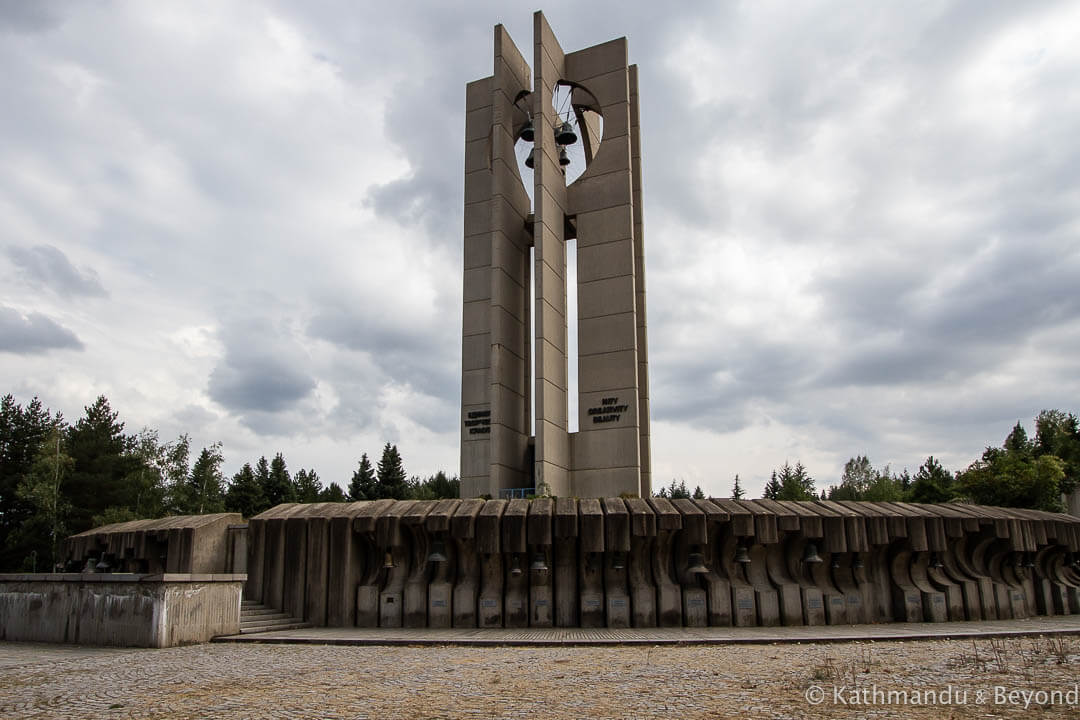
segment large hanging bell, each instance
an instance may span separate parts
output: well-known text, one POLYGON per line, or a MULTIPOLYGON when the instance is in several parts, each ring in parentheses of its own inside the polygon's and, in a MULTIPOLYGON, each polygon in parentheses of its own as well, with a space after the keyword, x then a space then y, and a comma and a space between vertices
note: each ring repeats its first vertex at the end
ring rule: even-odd
POLYGON ((527 142, 534 142, 535 136, 535 131, 533 122, 531 116, 525 125, 522 129, 519 136, 521 139, 527 142))
POLYGON ((558 144, 564 146, 574 144, 578 138, 572 126, 568 121, 564 121, 555 132, 555 139, 558 144))
POLYGON ((533 169, 535 165, 535 148, 529 151, 529 153, 525 161, 525 166, 530 169, 533 169))
POLYGON ((808 542, 805 547, 801 562, 808 563, 821 563, 823 559, 819 556, 816 544, 812 542, 808 542))
POLYGON ((749 564, 751 561, 746 545, 739 544, 736 549, 734 560, 736 563, 745 564, 749 564))
POLYGON ((559 164, 564 167, 570 165, 570 160, 567 152, 564 146, 563 148, 560 148, 559 157, 559 164))
POLYGON ((700 574, 707 573, 708 569, 704 563, 704 555, 700 552, 691 552, 688 556, 688 565, 687 572, 690 574, 700 574))
POLYGON ((546 572, 549 570, 544 553, 538 550, 534 555, 530 568, 531 571, 540 572, 546 572))
POLYGON ((445 542, 440 539, 433 540, 433 542, 431 551, 427 559, 431 563, 437 563, 446 562, 448 558, 445 553, 445 542))

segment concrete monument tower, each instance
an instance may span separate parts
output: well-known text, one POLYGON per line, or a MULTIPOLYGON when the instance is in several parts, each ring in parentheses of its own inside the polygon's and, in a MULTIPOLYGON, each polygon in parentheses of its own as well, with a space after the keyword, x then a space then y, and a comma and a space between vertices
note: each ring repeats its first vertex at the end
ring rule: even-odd
POLYGON ((650 445, 637 68, 628 64, 625 37, 573 52, 564 52, 541 12, 535 13, 532 69, 501 25, 494 27, 494 74, 466 85, 461 482, 462 497, 505 495, 514 488, 546 495, 588 497, 650 494, 650 445), (567 241, 577 239, 578 432, 570 432, 568 420, 567 241), (581 142, 584 171, 567 186, 568 148, 581 142), (533 172, 531 201, 518 165, 516 148, 531 148, 525 165, 533 172))

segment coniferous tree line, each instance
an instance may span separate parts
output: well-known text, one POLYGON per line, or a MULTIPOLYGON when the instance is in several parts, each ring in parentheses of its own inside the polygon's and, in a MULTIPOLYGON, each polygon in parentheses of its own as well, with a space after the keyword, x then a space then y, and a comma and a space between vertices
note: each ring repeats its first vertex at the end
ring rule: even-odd
POLYGON ((325 485, 315 470, 302 468, 291 474, 282 453, 246 464, 228 480, 223 474, 224 453, 219 441, 195 453, 187 433, 167 442, 154 430, 146 428, 130 435, 104 395, 97 399, 74 424, 43 406, 37 397, 20 406, 10 394, 0 398, 0 571, 51 570, 59 556, 60 542, 69 535, 103 524, 171 515, 238 512, 248 518, 283 502, 340 502, 387 497, 402 499, 435 499, 458 496, 459 480, 440 471, 429 478, 407 477, 398 448, 388 443, 375 469, 364 453, 347 491, 335 481, 325 485))

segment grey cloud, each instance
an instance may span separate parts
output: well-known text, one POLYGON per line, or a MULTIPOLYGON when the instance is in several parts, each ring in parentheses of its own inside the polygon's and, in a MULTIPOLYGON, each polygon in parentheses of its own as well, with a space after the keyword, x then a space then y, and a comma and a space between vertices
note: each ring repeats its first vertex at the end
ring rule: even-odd
POLYGON ((748 333, 719 328, 698 332, 696 341, 688 345, 685 341, 677 345, 658 334, 651 345, 650 368, 653 386, 666 388, 663 394, 652 393, 651 404, 654 417, 664 420, 687 421, 722 432, 737 430, 749 422, 751 406, 758 403, 784 403, 801 390, 818 369, 820 360, 798 344, 773 341, 748 333), (677 346, 678 352, 665 350, 677 346))
POLYGON ((48 31, 58 26, 61 22, 58 5, 62 4, 45 0, 0 0, 0 28, 23 33, 40 33, 48 31))
POLYGON ((12 308, 0 306, 0 351, 16 354, 40 354, 54 349, 59 350, 65 349, 82 350, 84 345, 74 333, 41 313, 33 312, 25 315, 12 308))
POLYGON ((9 246, 7 253, 12 262, 26 274, 25 279, 32 284, 39 284, 64 297, 84 296, 89 297, 103 297, 107 294, 96 273, 91 269, 78 270, 62 251, 52 245, 38 245, 33 247, 9 246))
POLYGON ((372 360, 386 376, 399 383, 407 383, 420 392, 439 399, 448 405, 456 402, 461 358, 455 353, 446 352, 444 348, 457 341, 458 328, 445 325, 432 331, 408 326, 387 315, 370 312, 353 312, 337 308, 316 315, 308 325, 307 335, 350 350, 369 353, 372 360))
POLYGON ((248 417, 257 417, 259 413, 277 413, 290 409, 313 390, 316 383, 311 374, 301 367, 302 354, 294 341, 278 332, 267 322, 255 320, 247 324, 232 323, 220 334, 225 346, 225 355, 212 372, 209 379, 208 391, 211 398, 232 412, 248 417))
POLYGON ((236 353, 228 353, 224 363, 217 366, 210 376, 209 393, 213 399, 233 411, 259 411, 276 412, 290 407, 309 393, 315 386, 313 379, 307 374, 292 367, 281 358, 275 357, 268 353, 260 356, 244 353, 238 358, 236 353))
POLYGON ((448 77, 439 77, 424 83, 403 83, 394 91, 386 113, 386 130, 389 138, 402 149, 412 168, 412 175, 370 188, 364 202, 379 214, 390 217, 405 225, 422 223, 439 239, 449 243, 456 239, 459 232, 448 232, 449 228, 457 228, 460 223, 451 223, 449 219, 461 217, 459 186, 462 162, 448 163, 449 155, 442 148, 455 147, 459 128, 457 123, 444 121, 456 115, 460 99, 451 97, 448 88, 459 87, 448 77))
POLYGON ((826 304, 826 313, 845 340, 834 349, 834 359, 815 381, 824 386, 847 385, 880 385, 923 381, 958 380, 980 371, 989 370, 1008 360, 1034 335, 1072 322, 1080 313, 1080 298, 1075 291, 1075 278, 1080 276, 1080 258, 1052 239, 1026 238, 987 243, 975 248, 971 258, 955 257, 951 263, 959 278, 951 285, 936 291, 931 285, 941 277, 916 261, 894 273, 878 273, 866 265, 854 266, 845 276, 822 277, 814 286, 826 304))

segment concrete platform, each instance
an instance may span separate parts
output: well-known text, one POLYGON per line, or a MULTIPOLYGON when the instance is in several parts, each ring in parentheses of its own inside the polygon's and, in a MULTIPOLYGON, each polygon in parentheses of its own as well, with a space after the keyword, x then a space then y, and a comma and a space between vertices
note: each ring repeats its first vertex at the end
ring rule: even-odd
POLYGON ((398 645, 528 646, 678 645, 711 644, 834 643, 840 642, 1007 637, 1060 634, 1080 634, 1080 614, 1003 621, 875 624, 807 627, 768 627, 609 629, 554 628, 548 629, 474 629, 308 628, 216 637, 213 642, 390 646, 398 645))

